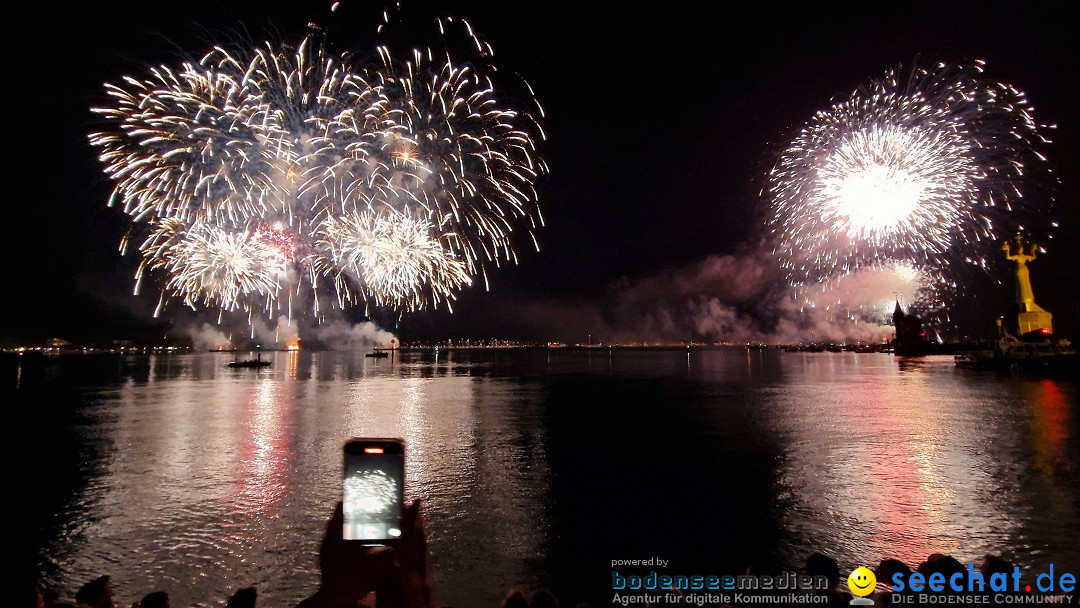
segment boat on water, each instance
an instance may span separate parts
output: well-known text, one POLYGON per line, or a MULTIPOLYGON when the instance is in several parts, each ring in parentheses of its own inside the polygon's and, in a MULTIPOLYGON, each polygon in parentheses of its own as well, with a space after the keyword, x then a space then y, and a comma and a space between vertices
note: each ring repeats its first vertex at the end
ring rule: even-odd
POLYGON ((372 352, 365 354, 365 357, 376 358, 385 358, 389 357, 389 351, 377 350, 372 352))
POLYGON ((1008 370, 1052 373, 1080 372, 1080 356, 1068 340, 1062 339, 1052 341, 1032 342, 1019 340, 1011 336, 1007 336, 995 341, 988 341, 981 349, 959 352, 954 357, 955 364, 958 368, 1004 371, 1008 370))
POLYGON ((272 362, 268 360, 265 361, 261 359, 261 354, 258 354, 255 359, 239 360, 235 360, 227 364, 229 368, 258 368, 270 366, 272 362))

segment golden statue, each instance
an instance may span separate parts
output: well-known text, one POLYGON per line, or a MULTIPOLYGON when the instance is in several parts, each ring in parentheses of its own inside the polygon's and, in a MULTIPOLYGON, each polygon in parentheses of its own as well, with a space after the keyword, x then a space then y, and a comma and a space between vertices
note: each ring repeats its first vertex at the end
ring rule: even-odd
POLYGON ((1021 234, 1017 234, 1014 238, 1003 243, 1002 249, 1005 253, 1006 259, 1016 262, 1016 301, 1019 308, 1018 319, 1019 335, 1037 331, 1046 334, 1053 334, 1052 321, 1052 314, 1038 306, 1035 301, 1027 263, 1036 259, 1037 244, 1026 241, 1021 234))

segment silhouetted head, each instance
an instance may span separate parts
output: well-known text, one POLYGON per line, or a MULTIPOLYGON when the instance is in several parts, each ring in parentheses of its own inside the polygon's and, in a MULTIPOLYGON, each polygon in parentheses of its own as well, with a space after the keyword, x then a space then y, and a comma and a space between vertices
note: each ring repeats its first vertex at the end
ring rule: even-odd
POLYGON ((958 573, 965 573, 966 571, 965 565, 952 556, 947 556, 938 562, 940 562, 940 571, 944 573, 947 579, 951 579, 951 575, 958 573))
POLYGON ((998 556, 990 554, 986 554, 983 559, 979 567, 979 571, 985 576, 991 576, 994 574, 1008 574, 1012 573, 1014 569, 1014 565, 1010 562, 998 556))
POLYGON ((169 608, 169 599, 167 593, 163 591, 157 591, 146 595, 139 603, 139 608, 169 608))
POLYGON ((886 558, 880 562, 875 571, 875 575, 879 581, 883 581, 889 584, 894 574, 899 573, 906 578, 912 571, 906 564, 899 560, 890 558, 886 558))
POLYGON ((813 577, 822 576, 826 577, 830 586, 838 585, 840 580, 840 575, 838 566, 836 561, 832 558, 819 553, 815 553, 806 559, 805 573, 809 576, 813 577))
POLYGON ((77 603, 95 608, 111 608, 112 604, 112 589, 109 576, 102 576, 83 585, 76 594, 75 598, 77 603))
POLYGON ((927 559, 922 564, 930 564, 939 560, 947 556, 943 554, 939 553, 933 553, 928 555, 927 559))
POLYGON ((255 608, 257 596, 257 590, 253 587, 246 587, 238 590, 229 598, 227 603, 226 608, 255 608))
POLYGON ((529 604, 522 592, 518 590, 511 590, 507 595, 503 601, 502 608, 528 608, 529 604))
POLYGON ((530 599, 530 608, 559 608, 559 603, 556 597, 548 589, 540 589, 533 593, 530 599))
MULTIPOLYGON (((943 575, 945 581, 950 581, 953 574, 966 572, 965 568, 959 561, 952 557, 940 554, 932 554, 927 561, 919 565, 918 572, 926 576, 928 580, 931 575, 938 574, 943 575)), ((954 590, 951 585, 946 584, 944 591, 948 593, 954 590)))

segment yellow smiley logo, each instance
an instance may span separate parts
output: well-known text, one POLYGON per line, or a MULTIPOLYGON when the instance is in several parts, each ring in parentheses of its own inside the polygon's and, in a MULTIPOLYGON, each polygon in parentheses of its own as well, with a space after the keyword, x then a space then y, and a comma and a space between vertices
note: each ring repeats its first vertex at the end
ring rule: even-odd
POLYGON ((866 596, 873 592, 876 586, 876 576, 871 570, 865 567, 859 567, 852 571, 848 578, 848 586, 851 593, 857 596, 866 596))

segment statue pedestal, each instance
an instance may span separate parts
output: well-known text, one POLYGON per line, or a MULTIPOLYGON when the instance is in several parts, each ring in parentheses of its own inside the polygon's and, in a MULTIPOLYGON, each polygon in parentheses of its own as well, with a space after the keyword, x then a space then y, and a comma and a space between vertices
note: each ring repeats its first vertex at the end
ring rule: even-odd
POLYGON ((1052 333, 1052 313, 1040 309, 1032 311, 1022 312, 1018 314, 1018 323, 1020 335, 1042 330, 1044 329, 1052 333))

